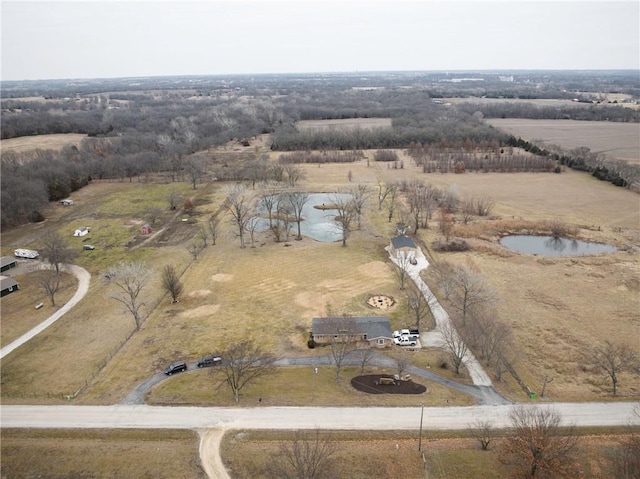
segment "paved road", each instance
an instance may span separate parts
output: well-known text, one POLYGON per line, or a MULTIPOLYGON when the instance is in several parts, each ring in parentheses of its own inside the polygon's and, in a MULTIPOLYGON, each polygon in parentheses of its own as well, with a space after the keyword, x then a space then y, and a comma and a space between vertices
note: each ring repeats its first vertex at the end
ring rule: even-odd
POLYGON ((47 319, 11 343, 0 349, 0 360, 17 348, 50 326, 54 323, 74 306, 85 296, 88 291, 90 280, 90 273, 86 270, 76 265, 65 265, 64 269, 69 271, 75 275, 79 282, 77 291, 71 299, 57 311, 47 319))
MULTIPOLYGON (((422 407, 417 403, 415 407, 370 408, 348 407, 266 407, 244 408, 192 407, 163 407, 140 405, 85 406, 42 406, 0 405, 0 421, 3 428, 123 428, 186 429, 218 428, 225 429, 323 429, 346 430, 418 430, 422 407)), ((560 413, 567 424, 574 424, 579 427, 594 426, 615 426, 626 425, 631 420, 633 407, 640 407, 640 402, 610 402, 606 403, 558 403, 533 405, 539 408, 551 407, 560 413)), ((491 421, 494 427, 505 427, 509 425, 509 412, 514 406, 501 405, 496 406, 444 407, 424 407, 423 430, 462 430, 479 418, 491 421)))

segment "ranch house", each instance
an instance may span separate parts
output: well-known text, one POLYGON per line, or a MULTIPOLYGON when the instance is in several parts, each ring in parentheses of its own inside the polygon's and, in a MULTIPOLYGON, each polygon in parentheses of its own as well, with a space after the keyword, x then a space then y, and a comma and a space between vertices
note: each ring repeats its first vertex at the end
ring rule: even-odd
POLYGON ((0 272, 3 272, 17 266, 17 260, 12 257, 4 256, 0 258, 0 272))
POLYGON ((17 281, 13 278, 4 276, 0 276, 0 297, 5 296, 15 291, 19 290, 19 285, 17 281))
POLYGON ((348 341, 357 343, 357 347, 366 347, 385 348, 393 345, 393 339, 389 319, 383 316, 375 316, 373 317, 345 317, 313 318, 311 336, 314 341, 318 344, 329 344, 335 341, 348 341))
POLYGON ((417 247, 415 243, 411 238, 404 235, 400 235, 395 237, 391 238, 391 242, 389 247, 389 251, 391 255, 397 259, 403 257, 410 260, 416 258, 417 251, 417 247))

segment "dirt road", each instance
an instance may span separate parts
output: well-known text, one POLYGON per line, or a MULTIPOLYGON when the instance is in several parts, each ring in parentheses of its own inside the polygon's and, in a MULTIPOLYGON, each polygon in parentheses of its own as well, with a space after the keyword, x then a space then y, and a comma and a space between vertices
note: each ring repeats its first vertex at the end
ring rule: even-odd
POLYGON ((222 479, 231 479, 226 470, 223 463, 219 452, 222 439, 225 431, 220 429, 199 430, 200 440, 199 453, 202 465, 209 478, 222 479))

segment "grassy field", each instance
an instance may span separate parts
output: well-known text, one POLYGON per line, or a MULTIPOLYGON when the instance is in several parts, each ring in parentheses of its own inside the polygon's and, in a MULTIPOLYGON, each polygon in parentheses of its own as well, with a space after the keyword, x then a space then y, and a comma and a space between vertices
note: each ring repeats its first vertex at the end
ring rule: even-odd
POLYGON ((60 134, 55 134, 31 136, 7 139, 0 141, 0 149, 4 152, 11 152, 22 153, 28 151, 37 149, 46 150, 59 150, 68 145, 72 145, 79 146, 81 142, 88 135, 72 133, 62 133, 60 134))
MULTIPOLYGON (((334 457, 337 469, 335 477, 364 478, 375 477, 423 479, 426 475, 422 456, 418 449, 418 438, 416 432, 329 432, 329 437, 338 444, 338 452, 334 457)), ((500 437, 491 443, 488 451, 482 451, 477 440, 461 435, 431 432, 423 431, 422 446, 430 479, 454 478, 459 479, 497 479, 511 476, 500 460, 500 437)), ((221 449, 227 468, 234 479, 257 479, 269 477, 263 472, 279 451, 279 445, 293 440, 293 434, 279 431, 232 431, 225 434, 221 449), (265 454, 252 454, 259 449, 265 454)), ((609 477, 610 457, 611 451, 617 444, 618 438, 605 434, 580 436, 576 456, 585 478, 598 479, 609 477)))
POLYGON ((107 478, 122 477, 184 479, 206 478, 198 457, 198 435, 193 431, 167 430, 68 430, 6 429, 2 428, 1 433, 2 478, 59 478, 66 477, 107 478))
POLYGON ((640 135, 638 123, 621 123, 601 121, 545 120, 513 119, 487 119, 486 121, 495 127, 528 140, 539 139, 548 144, 555 144, 567 149, 577 148, 582 146, 587 147, 594 153, 603 153, 612 158, 622 159, 634 163, 640 162, 640 135))

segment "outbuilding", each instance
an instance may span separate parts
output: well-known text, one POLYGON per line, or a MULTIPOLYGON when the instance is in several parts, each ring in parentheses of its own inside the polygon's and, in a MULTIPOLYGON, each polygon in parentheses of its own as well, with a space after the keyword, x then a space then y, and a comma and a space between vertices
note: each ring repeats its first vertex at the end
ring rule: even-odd
POLYGON ((74 233, 74 236, 77 237, 81 237, 86 235, 89 233, 90 229, 89 227, 81 227, 83 228, 76 229, 74 233))
POLYGON ((2 297, 19 290, 19 283, 14 279, 10 277, 4 276, 0 276, 0 297, 2 297))
POLYGON ((152 229, 150 225, 148 224, 146 224, 141 227, 141 234, 142 234, 146 235, 151 233, 152 229))
POLYGON ((60 204, 64 206, 68 206, 73 205, 73 200, 69 198, 61 200, 60 199, 60 204))
POLYGON ((8 270, 17 266, 17 261, 14 257, 4 256, 0 258, 0 272, 3 272, 8 270))
POLYGON ((417 250, 417 246, 412 238, 404 235, 400 235, 395 237, 391 238, 391 242, 389 248, 391 255, 397 259, 405 258, 411 260, 416 258, 417 250))

